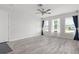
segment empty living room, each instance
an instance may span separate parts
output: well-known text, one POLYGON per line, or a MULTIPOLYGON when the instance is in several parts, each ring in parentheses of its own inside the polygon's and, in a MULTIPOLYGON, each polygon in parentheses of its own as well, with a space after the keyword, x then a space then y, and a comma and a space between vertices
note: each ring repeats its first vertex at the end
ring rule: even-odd
POLYGON ((79 54, 79 4, 0 4, 0 54, 79 54))

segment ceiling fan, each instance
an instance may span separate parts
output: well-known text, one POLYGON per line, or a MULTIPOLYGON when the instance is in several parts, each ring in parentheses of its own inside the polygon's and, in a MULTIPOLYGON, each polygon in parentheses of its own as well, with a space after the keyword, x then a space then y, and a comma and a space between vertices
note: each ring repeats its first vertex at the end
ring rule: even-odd
POLYGON ((41 13, 43 15, 47 14, 51 14, 51 9, 45 9, 43 8, 43 4, 38 4, 38 8, 39 7, 41 8, 37 9, 37 11, 41 12, 36 14, 39 14, 41 13))

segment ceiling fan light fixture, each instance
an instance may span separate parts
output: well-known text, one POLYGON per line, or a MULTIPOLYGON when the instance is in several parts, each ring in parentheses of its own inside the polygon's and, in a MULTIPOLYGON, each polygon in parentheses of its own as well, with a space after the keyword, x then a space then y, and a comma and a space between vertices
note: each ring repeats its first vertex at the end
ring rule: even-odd
POLYGON ((38 7, 41 7, 36 10, 41 13, 38 14, 41 14, 43 17, 46 13, 47 16, 47 14, 51 14, 51 9, 45 9, 43 6, 42 8, 43 4, 38 4, 38 7))
POLYGON ((39 7, 43 6, 43 4, 38 4, 39 7))

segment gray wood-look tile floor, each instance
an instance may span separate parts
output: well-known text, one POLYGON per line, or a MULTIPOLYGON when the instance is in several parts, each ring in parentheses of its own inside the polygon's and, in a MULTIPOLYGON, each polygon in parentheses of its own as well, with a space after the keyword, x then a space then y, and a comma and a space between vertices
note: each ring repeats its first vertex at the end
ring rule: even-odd
POLYGON ((8 43, 10 47, 11 47, 13 51, 8 54, 78 54, 79 52, 79 41, 78 41, 71 39, 58 38, 54 37, 40 36, 37 37, 29 38, 15 41, 11 42, 8 43))

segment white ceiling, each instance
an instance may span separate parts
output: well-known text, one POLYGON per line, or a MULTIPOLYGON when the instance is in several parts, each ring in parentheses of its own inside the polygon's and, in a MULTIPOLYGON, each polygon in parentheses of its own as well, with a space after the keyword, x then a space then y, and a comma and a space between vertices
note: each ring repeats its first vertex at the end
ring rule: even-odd
POLYGON ((73 11, 79 10, 79 4, 53 4, 55 5, 51 4, 49 5, 44 5, 47 6, 49 8, 53 9, 52 10, 53 15, 57 15, 70 12, 75 12, 73 11))
MULTIPOLYGON (((52 15, 45 15, 45 17, 57 15, 70 12, 75 12, 73 11, 79 10, 79 4, 46 4, 45 3, 44 8, 50 9, 48 8, 52 9, 52 15)), ((13 10, 13 9, 18 11, 25 12, 35 13, 37 8, 39 7, 35 4, 6 4, 8 5, 3 4, 1 6, 0 4, 0 8, 3 9, 4 9, 8 11, 13 10)))

